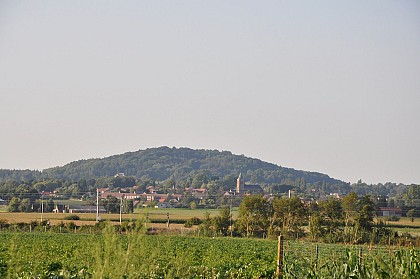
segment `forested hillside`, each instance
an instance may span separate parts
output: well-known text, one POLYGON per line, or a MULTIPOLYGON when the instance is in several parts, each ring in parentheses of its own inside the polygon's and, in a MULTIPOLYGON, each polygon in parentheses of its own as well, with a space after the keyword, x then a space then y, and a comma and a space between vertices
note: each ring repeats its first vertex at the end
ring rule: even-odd
POLYGON ((327 175, 319 173, 303 171, 287 168, 242 155, 235 155, 228 151, 206 150, 195 150, 187 148, 179 148, 159 147, 116 155, 100 159, 92 159, 75 161, 64 166, 46 169, 41 172, 37 171, 24 171, 0 170, 0 180, 12 179, 17 180, 37 179, 42 177, 77 181, 81 179, 95 179, 106 176, 112 176, 118 173, 123 173, 127 176, 133 176, 138 178, 147 177, 158 181, 173 180, 177 183, 203 173, 208 177, 216 177, 220 179, 227 176, 236 176, 241 172, 249 182, 264 184, 281 184, 297 186, 303 186, 307 184, 337 185, 346 184, 342 181, 331 178, 327 175))

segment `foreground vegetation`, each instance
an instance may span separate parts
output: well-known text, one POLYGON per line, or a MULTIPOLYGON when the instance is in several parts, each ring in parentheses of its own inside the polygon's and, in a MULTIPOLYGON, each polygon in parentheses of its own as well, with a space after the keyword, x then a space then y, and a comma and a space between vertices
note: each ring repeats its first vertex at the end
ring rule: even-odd
MULTIPOLYGON (((44 233, 40 232, 24 233, 0 233, 0 277, 5 278, 276 278, 277 242, 272 240, 243 239, 235 238, 215 238, 145 235, 143 227, 139 224, 125 234, 116 233, 113 226, 105 226, 101 234, 44 233)), ((283 267, 281 277, 289 278, 420 278, 420 254, 419 250, 390 247, 349 246, 333 244, 315 244, 290 241, 285 241, 283 267)))

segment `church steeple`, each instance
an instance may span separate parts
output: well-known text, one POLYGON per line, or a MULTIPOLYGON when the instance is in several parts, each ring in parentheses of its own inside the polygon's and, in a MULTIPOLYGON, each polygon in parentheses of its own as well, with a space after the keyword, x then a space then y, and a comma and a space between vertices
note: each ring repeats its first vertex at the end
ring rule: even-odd
POLYGON ((242 192, 244 192, 244 188, 245 182, 242 177, 242 174, 240 173, 237 179, 236 188, 236 193, 239 194, 242 192))

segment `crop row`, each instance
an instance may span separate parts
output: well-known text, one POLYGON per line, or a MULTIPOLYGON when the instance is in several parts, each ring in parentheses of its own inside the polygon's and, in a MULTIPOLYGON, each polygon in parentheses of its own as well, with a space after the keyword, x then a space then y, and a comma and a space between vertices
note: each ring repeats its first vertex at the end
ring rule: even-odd
MULTIPOLYGON (((145 235, 139 231, 124 235, 115 233, 113 227, 107 226, 101 235, 45 233, 0 233, 0 277, 5 278, 276 278, 277 241, 268 240, 225 238, 209 238, 145 235)), ((419 251, 411 250, 393 250, 388 248, 372 249, 368 247, 335 245, 326 245, 296 242, 286 242, 282 277, 290 278, 420 278, 419 251)))

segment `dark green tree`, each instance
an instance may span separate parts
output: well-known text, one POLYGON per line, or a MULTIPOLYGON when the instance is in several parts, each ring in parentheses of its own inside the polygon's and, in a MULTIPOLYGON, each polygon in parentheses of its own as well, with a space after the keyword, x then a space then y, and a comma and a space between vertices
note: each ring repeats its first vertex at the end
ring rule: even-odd
POLYGON ((133 200, 129 200, 125 199, 124 202, 124 208, 125 208, 124 212, 127 213, 133 213, 134 211, 134 204, 133 200))
POLYGON ((20 203, 21 203, 20 199, 16 197, 12 197, 9 203, 9 211, 12 212, 19 212, 20 210, 20 203))
POLYGON ((343 211, 341 201, 332 197, 327 200, 319 202, 319 207, 320 205, 322 219, 325 226, 325 229, 331 239, 337 240, 337 237, 341 237, 341 231, 340 231, 343 221, 343 211))
POLYGON ((110 213, 119 213, 120 211, 120 200, 117 198, 113 196, 109 195, 106 199, 102 200, 102 204, 107 212, 110 213))
POLYGON ((420 208, 420 185, 417 185, 413 184, 408 187, 407 193, 405 197, 406 200, 408 205, 420 208))
POLYGON ((218 216, 213 217, 212 223, 215 231, 220 233, 223 235, 227 235, 229 229, 230 221, 230 208, 228 207, 222 207, 218 216))
POLYGON ((358 196, 356 192, 352 192, 342 198, 342 203, 344 219, 344 234, 343 234, 345 241, 351 243, 355 243, 358 237, 357 236, 359 228, 356 224, 356 217, 358 213, 359 208, 358 201, 358 196))
POLYGON ((204 215, 204 217, 200 225, 199 226, 200 231, 206 236, 209 236, 214 231, 212 227, 212 219, 209 212, 205 212, 204 215))
POLYGON ((54 202, 52 198, 51 198, 49 199, 48 200, 48 201, 46 205, 45 212, 52 212, 54 209, 54 202))
POLYGON ((289 198, 285 197, 275 197, 272 202, 272 209, 270 229, 270 235, 277 235, 281 233, 287 235, 295 237, 302 232, 302 225, 306 222, 307 214, 305 207, 301 200, 297 197, 293 197, 289 198))
POLYGON ((360 227, 361 228, 367 231, 371 231, 372 227, 373 227, 374 223, 375 210, 374 203, 371 199, 370 195, 364 195, 358 202, 358 211, 356 216, 356 220, 355 220, 360 227))
POLYGON ((253 196, 246 196, 240 205, 239 210, 239 215, 237 219, 237 225, 240 232, 247 237, 255 235, 262 235, 267 233, 269 226, 269 219, 271 212, 271 205, 268 200, 260 195, 253 196))
POLYGON ((31 202, 29 198, 25 198, 21 200, 19 207, 19 211, 22 212, 31 212, 32 210, 31 202))

